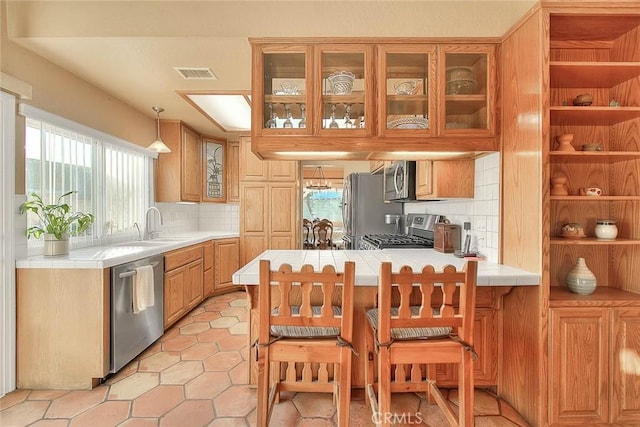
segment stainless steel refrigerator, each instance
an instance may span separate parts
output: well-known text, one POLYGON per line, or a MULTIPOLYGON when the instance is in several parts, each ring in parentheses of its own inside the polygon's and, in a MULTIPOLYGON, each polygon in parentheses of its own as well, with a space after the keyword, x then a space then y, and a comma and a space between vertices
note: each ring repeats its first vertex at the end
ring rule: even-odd
POLYGON ((373 175, 369 173, 351 173, 344 180, 342 214, 344 226, 344 239, 345 249, 358 249, 361 237, 367 234, 396 233, 396 225, 385 223, 385 214, 391 214, 402 215, 403 207, 402 203, 385 203, 383 189, 383 174, 373 175))

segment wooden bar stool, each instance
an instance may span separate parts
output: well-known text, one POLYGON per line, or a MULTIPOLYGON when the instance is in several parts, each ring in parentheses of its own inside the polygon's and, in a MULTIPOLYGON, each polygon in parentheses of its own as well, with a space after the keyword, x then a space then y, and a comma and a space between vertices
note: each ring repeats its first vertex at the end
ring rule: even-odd
POLYGON ((355 263, 350 261, 344 263, 344 272, 336 272, 333 266, 327 265, 320 271, 315 271, 311 265, 303 265, 300 271, 293 271, 290 265, 284 264, 276 271, 271 271, 269 260, 260 260, 259 308, 259 336, 256 344, 258 357, 257 425, 263 427, 268 426, 273 404, 278 401, 280 391, 315 392, 332 392, 337 406, 339 426, 349 427, 351 388, 352 347, 355 263), (280 369, 286 364, 283 373, 280 369))
POLYGON ((366 335, 367 348, 376 348, 375 360, 377 375, 376 384, 373 363, 365 361, 366 392, 373 412, 386 427, 392 419, 391 408, 391 393, 396 392, 426 392, 428 398, 433 398, 452 426, 474 426, 474 396, 473 361, 477 356, 473 348, 473 334, 477 270, 477 261, 468 261, 464 269, 459 271, 452 265, 445 266, 441 272, 436 272, 433 266, 427 265, 420 271, 416 272, 404 265, 397 274, 392 273, 391 262, 382 262, 378 292, 378 307, 365 312, 371 328, 366 335), (457 415, 443 397, 435 381, 435 363, 454 364, 458 365, 458 382, 459 410, 457 415), (454 306, 454 295, 459 287, 459 307, 454 306), (432 302, 439 308, 432 308, 432 302))

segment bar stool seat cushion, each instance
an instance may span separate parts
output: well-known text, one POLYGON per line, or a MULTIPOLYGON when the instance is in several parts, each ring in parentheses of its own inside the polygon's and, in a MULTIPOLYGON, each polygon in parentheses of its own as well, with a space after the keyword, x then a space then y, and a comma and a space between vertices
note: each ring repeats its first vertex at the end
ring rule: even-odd
MULTIPOLYGON (((340 335, 340 327, 325 327, 303 326, 277 325, 272 325, 270 329, 272 335, 276 337, 291 338, 305 338, 336 337, 340 335)), ((299 315, 300 311, 300 306, 291 305, 291 316, 299 315)), ((342 311, 340 306, 332 306, 334 316, 342 316, 342 311)), ((321 313, 322 306, 312 306, 312 314, 319 316, 321 313)), ((278 310, 276 307, 273 311, 273 315, 278 316, 278 310)))
MULTIPOLYGON (((452 331, 452 327, 426 327, 422 328, 391 328, 391 338, 394 340, 406 340, 427 339, 442 338, 449 337, 452 331)), ((367 310, 366 314, 369 322, 374 331, 377 329, 378 321, 378 308, 367 310)), ((419 306, 411 306, 411 312, 413 316, 418 316, 420 308, 419 306)), ((398 316, 398 308, 392 306, 391 311, 392 316, 398 316)), ((432 313, 437 316, 440 312, 435 308, 432 313)))

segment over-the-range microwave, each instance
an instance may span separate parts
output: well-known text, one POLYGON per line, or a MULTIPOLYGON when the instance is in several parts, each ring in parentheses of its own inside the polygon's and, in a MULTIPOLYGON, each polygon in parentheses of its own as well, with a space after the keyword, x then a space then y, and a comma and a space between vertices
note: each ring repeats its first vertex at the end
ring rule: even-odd
POLYGON ((416 184, 416 161, 394 161, 384 168, 384 193, 385 201, 393 201, 397 202, 415 200, 416 196, 415 188, 416 184))

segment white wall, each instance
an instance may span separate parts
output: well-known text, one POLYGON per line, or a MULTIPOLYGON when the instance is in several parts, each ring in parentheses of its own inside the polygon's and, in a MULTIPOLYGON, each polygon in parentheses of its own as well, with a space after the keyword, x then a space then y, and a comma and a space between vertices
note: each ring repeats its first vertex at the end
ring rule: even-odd
POLYGON ((498 262, 499 258, 499 217, 500 187, 499 176, 500 158, 499 153, 493 153, 475 160, 475 180, 474 199, 442 200, 443 201, 407 203, 404 204, 404 213, 424 213, 444 215, 454 224, 459 224, 461 228, 461 239, 464 243, 463 222, 471 222, 472 241, 471 248, 480 251, 489 261, 498 262))

